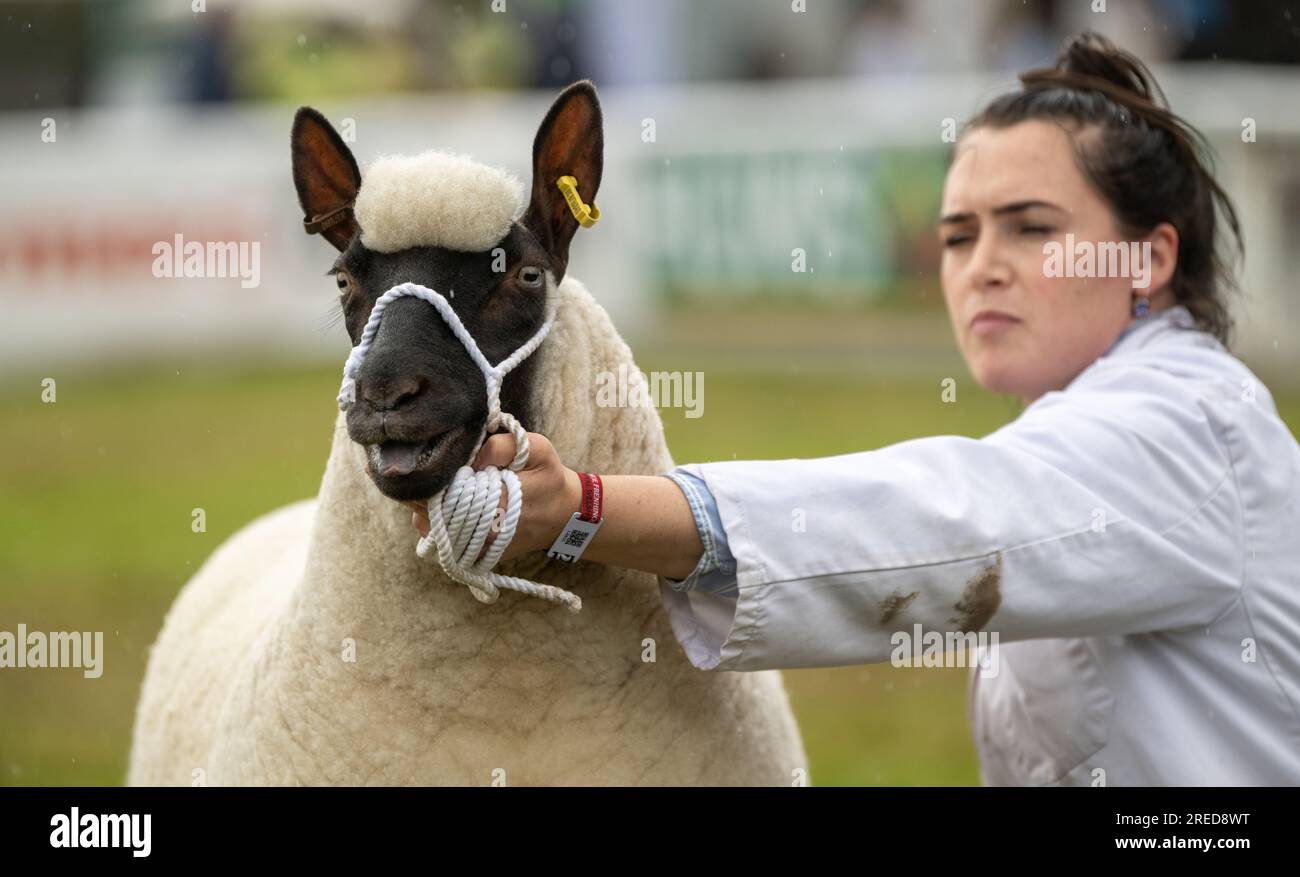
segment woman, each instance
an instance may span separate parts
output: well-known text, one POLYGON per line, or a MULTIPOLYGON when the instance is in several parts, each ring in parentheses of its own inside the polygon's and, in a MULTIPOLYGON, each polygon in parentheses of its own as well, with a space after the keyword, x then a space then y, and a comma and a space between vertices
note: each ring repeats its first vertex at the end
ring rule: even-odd
MULTIPOLYGON (((977 631, 998 636, 996 673, 972 672, 970 711, 984 782, 991 784, 1300 784, 1300 448, 1278 416, 1269 392, 1227 350, 1229 276, 1216 256, 1220 220, 1239 242, 1235 211, 1199 158, 1197 135, 1166 109, 1144 65, 1100 38, 1086 34, 1069 42, 1055 68, 1025 74, 1021 90, 993 101, 967 126, 954 151, 943 195, 941 282, 958 344, 975 378, 990 391, 1020 396, 1027 405, 1017 420, 980 440, 943 435, 830 458, 691 464, 661 476, 604 477, 603 523, 583 559, 656 572, 676 635, 692 661, 703 669, 746 670, 844 665, 889 660, 899 633, 977 631), (1075 260, 1081 245, 1108 254, 1089 264, 1075 260)), ((549 547, 582 500, 582 483, 543 437, 534 434, 522 518, 506 557, 549 547)), ((502 434, 487 442, 477 462, 504 466, 514 455, 513 441, 502 434)))

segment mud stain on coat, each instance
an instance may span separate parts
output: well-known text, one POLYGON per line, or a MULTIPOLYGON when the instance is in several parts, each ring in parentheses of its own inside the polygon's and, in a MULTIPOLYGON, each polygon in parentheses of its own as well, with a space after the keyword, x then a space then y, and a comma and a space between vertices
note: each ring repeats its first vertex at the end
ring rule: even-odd
POLYGON ((1000 589, 1002 574, 1002 554, 999 552, 994 555, 994 562, 980 571, 968 582, 959 601, 954 606, 957 614, 952 620, 960 632, 973 632, 982 629, 989 621, 999 607, 1001 599, 1000 589))
POLYGON ((920 591, 915 591, 905 595, 896 590, 881 603, 881 614, 879 624, 883 626, 891 622, 899 612, 907 607, 918 595, 920 591))

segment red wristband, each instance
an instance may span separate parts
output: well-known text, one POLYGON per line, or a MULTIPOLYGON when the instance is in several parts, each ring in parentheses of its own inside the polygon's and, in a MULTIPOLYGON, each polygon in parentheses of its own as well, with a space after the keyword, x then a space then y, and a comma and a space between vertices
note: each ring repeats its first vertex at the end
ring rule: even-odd
POLYGON ((577 473, 582 485, 582 498, 579 516, 582 520, 592 523, 599 523, 602 517, 603 507, 603 486, 599 475, 582 472, 577 473))
POLYGON ((599 475, 578 472, 582 487, 581 511, 572 513, 566 526, 556 538, 547 552, 547 556, 571 563, 579 559, 589 542, 601 525, 603 510, 603 486, 599 475))

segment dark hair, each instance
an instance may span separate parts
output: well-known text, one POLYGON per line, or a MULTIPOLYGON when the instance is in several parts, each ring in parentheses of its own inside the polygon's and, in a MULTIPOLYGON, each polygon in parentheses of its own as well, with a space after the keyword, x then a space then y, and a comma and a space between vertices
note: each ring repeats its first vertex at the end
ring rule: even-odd
POLYGON ((1235 241, 1237 256, 1245 256, 1239 224, 1232 202, 1209 170, 1209 146, 1202 135, 1172 112, 1153 76, 1141 61, 1092 31, 1068 39, 1054 67, 1030 70, 1019 77, 1023 89, 996 98, 967 123, 967 129, 983 127, 1003 128, 1030 119, 1045 119, 1068 123, 1072 129, 1076 158, 1086 178, 1112 207, 1125 234, 1139 238, 1161 222, 1169 222, 1179 234, 1177 265, 1170 284, 1176 303, 1186 306, 1198 325, 1228 346, 1234 325, 1226 297, 1236 284, 1229 264, 1216 247, 1220 215, 1235 241))

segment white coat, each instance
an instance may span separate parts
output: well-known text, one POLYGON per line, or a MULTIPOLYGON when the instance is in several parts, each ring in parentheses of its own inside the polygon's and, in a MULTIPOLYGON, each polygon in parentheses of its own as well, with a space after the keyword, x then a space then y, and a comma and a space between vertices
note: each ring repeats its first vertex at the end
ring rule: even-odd
POLYGON ((1064 390, 1043 395, 1013 422, 980 439, 941 435, 828 458, 702 463, 677 468, 705 480, 736 564, 736 597, 659 585, 676 635, 693 664, 704 669, 749 670, 886 662, 898 649, 898 632, 976 630, 998 635, 997 660, 971 670, 969 716, 985 784, 1300 784, 1300 447, 1278 415, 1269 391, 1211 335, 1195 329, 1187 309, 1177 305, 1136 323, 1064 390))

